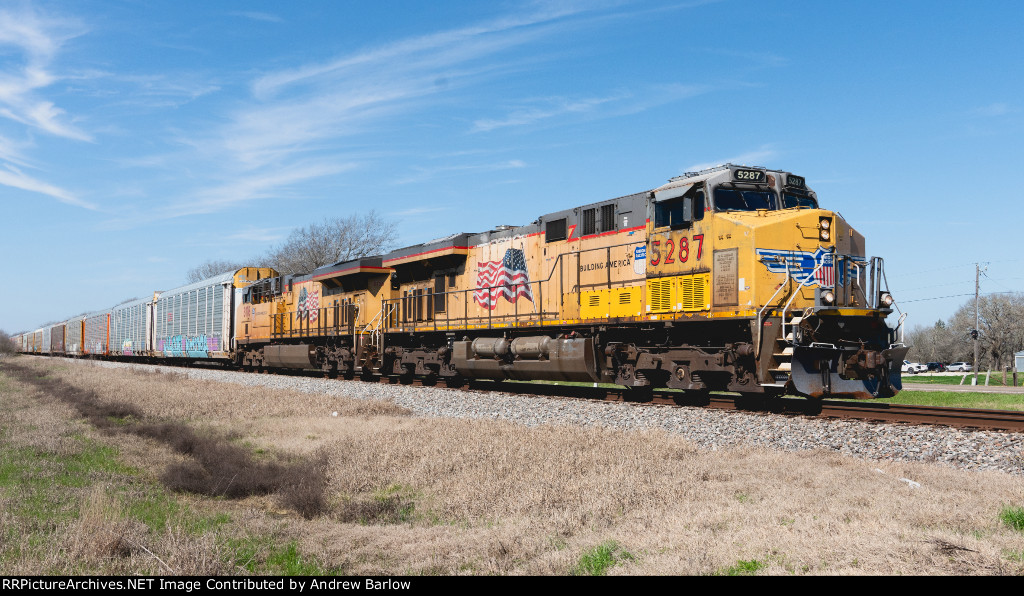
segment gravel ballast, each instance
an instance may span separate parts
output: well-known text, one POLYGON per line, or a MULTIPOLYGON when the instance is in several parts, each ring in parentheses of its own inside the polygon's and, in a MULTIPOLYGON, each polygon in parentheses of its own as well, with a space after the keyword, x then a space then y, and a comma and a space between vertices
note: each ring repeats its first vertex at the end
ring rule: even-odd
POLYGON ((192 379, 238 384, 370 400, 387 400, 427 417, 470 418, 507 420, 530 426, 550 424, 597 426, 625 430, 659 429, 685 437, 700 447, 708 449, 753 446, 792 451, 809 450, 828 450, 861 458, 878 460, 935 462, 964 469, 1001 471, 1024 476, 1024 434, 963 430, 943 427, 898 425, 756 414, 692 407, 641 407, 619 402, 592 402, 433 387, 418 387, 281 375, 256 374, 195 367, 186 368, 94 361, 98 366, 139 368, 144 370, 181 373, 192 379))

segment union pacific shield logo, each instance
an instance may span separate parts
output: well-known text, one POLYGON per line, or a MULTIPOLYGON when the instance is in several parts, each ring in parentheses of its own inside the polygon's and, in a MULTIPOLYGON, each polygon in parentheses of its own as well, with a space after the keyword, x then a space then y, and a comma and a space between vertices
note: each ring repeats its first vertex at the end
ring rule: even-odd
POLYGON ((806 286, 816 284, 824 288, 831 288, 835 286, 836 277, 832 251, 820 247, 814 252, 765 249, 755 249, 758 258, 767 268, 772 273, 784 273, 788 270, 791 276, 800 284, 806 286))

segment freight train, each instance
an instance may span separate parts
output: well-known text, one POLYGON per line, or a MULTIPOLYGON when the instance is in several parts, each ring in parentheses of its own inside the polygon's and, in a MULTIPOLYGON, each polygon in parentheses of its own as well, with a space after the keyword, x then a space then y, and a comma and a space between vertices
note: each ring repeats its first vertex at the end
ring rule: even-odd
POLYGON ((457 233, 421 244, 323 267, 299 276, 257 267, 245 268, 13 337, 21 352, 154 360, 216 360, 249 370, 313 369, 344 378, 384 376, 459 386, 473 379, 562 381, 619 384, 641 399, 657 388, 677 389, 701 396, 712 390, 776 396, 881 398, 894 396, 900 387, 900 367, 908 348, 900 341, 904 315, 895 321, 882 258, 866 256, 864 238, 837 213, 823 208, 803 177, 767 168, 727 164, 673 178, 656 189, 548 213, 526 226, 502 226, 480 233, 457 233))

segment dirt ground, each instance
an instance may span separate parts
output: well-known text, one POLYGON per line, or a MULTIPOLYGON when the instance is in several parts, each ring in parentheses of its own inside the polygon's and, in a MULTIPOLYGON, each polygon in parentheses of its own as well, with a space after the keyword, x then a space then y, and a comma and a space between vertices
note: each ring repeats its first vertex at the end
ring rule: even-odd
MULTIPOLYGON (((1003 473, 962 471, 934 464, 861 460, 821 451, 793 453, 763 449, 701 450, 684 440, 661 432, 627 432, 560 426, 529 428, 508 422, 417 418, 396 405, 189 380, 180 375, 113 370, 83 363, 21 357, 0 362, 0 423, 5 460, 0 461, 0 478, 21 459, 53 455, 75 459, 84 449, 109 449, 115 461, 62 490, 64 516, 45 523, 24 512, 25 493, 7 489, 0 498, 0 548, 7 573, 283 573, 270 556, 283 549, 304 565, 298 572, 363 575, 466 574, 675 574, 843 575, 1024 574, 1024 534, 1001 519, 1003 511, 1024 506, 1024 478, 1003 473), (137 507, 140 498, 171 511, 157 524, 137 507), (183 448, 177 439, 190 432, 199 437, 183 448), (221 473, 226 461, 238 466, 221 473)), ((25 479, 56 474, 47 462, 25 479)))

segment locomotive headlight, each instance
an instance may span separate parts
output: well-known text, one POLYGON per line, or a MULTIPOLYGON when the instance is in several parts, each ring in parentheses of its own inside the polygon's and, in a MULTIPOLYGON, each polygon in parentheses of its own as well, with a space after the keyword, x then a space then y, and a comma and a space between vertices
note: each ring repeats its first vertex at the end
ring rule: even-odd
POLYGON ((835 295, 831 290, 827 290, 821 294, 821 299, 824 304, 833 304, 835 300, 835 295))
POLYGON ((829 231, 825 229, 824 229, 820 231, 820 236, 821 240, 826 241, 829 239, 830 235, 829 231))
POLYGON ((827 217, 820 217, 819 220, 819 236, 822 241, 828 241, 830 237, 831 219, 827 217))
POLYGON ((894 300, 890 293, 884 291, 880 296, 880 301, 885 307, 889 307, 893 304, 894 300))

